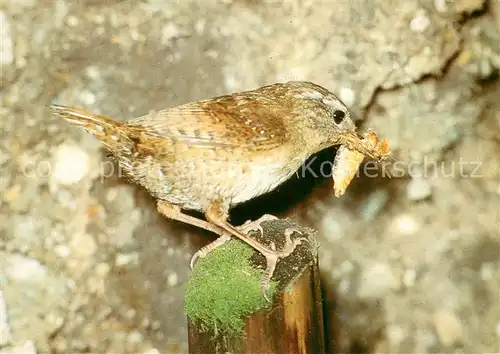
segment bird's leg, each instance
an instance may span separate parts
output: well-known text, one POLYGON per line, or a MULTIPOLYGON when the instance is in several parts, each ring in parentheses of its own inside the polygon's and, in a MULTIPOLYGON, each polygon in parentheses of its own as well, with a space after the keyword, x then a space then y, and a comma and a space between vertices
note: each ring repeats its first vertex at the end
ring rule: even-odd
MULTIPOLYGON (((227 231, 211 223, 186 214, 181 211, 180 207, 177 206, 164 201, 157 201, 157 209, 161 214, 170 219, 185 223, 210 231, 220 236, 217 239, 201 248, 193 255, 190 261, 191 270, 194 266, 194 264, 198 258, 203 258, 216 248, 223 245, 231 239, 231 234, 227 231)), ((261 235, 263 231, 260 223, 265 221, 278 219, 276 217, 266 214, 257 220, 251 222, 249 221, 240 227, 237 227, 244 233, 255 230, 260 230, 261 235)))
POLYGON ((178 206, 162 201, 158 201, 157 205, 157 209, 161 214, 170 219, 186 223, 218 234, 219 236, 216 240, 198 250, 192 257, 190 261, 190 267, 193 268, 195 261, 199 258, 204 258, 205 256, 216 248, 222 245, 230 239, 230 234, 223 229, 211 223, 189 215, 184 214, 178 206))
MULTIPOLYGON (((203 247, 196 252, 191 259, 190 263, 191 269, 194 267, 194 264, 197 259, 206 257, 209 253, 218 247, 221 246, 231 239, 231 234, 223 229, 222 234, 215 240, 207 245, 203 247)), ((237 227, 236 228, 246 235, 250 231, 260 231, 261 235, 263 234, 263 230, 260 224, 266 221, 270 221, 278 219, 278 218, 272 215, 266 214, 257 220, 253 221, 249 220, 242 225, 237 227)))
POLYGON ((222 235, 225 230, 211 223, 189 215, 183 213, 179 207, 164 201, 157 201, 157 209, 161 214, 170 219, 182 222, 188 224, 210 231, 219 235, 222 235))
MULTIPOLYGON (((270 281, 274 273, 277 263, 280 258, 284 258, 290 255, 301 242, 308 239, 301 237, 292 241, 290 236, 297 230, 291 229, 287 229, 285 232, 285 245, 281 251, 277 251, 274 249, 266 246, 253 239, 243 232, 238 228, 233 226, 227 221, 228 217, 227 209, 223 207, 221 203, 212 203, 207 209, 205 213, 207 220, 220 227, 243 241, 262 254, 266 259, 266 266, 265 275, 262 281, 262 285, 264 293, 264 297, 269 301, 267 294, 270 285, 270 281)), ((256 227, 255 224, 250 222, 246 224, 254 228, 256 227)), ((259 223, 256 224, 260 227, 259 223)))

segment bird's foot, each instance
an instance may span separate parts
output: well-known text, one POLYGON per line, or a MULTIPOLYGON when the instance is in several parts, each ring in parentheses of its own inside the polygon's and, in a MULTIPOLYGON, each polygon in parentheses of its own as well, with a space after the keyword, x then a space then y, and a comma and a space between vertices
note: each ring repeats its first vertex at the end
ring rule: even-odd
POLYGON ((222 246, 224 244, 231 239, 231 235, 227 233, 224 233, 212 242, 198 250, 192 257, 190 262, 190 266, 192 270, 193 268, 195 263, 197 259, 206 257, 208 254, 218 247, 222 246))
MULTIPOLYGON (((206 257, 209 253, 218 247, 221 246, 231 239, 231 235, 224 233, 214 241, 198 250, 192 257, 190 263, 191 269, 193 269, 195 263, 198 259, 206 257)), ((267 221, 277 220, 278 218, 272 215, 266 214, 254 221, 247 221, 242 225, 236 228, 245 234, 246 234, 250 231, 260 231, 262 236, 263 231, 261 223, 267 221)))
POLYGON ((261 224, 266 221, 271 221, 278 220, 278 217, 268 214, 264 214, 264 215, 259 218, 259 219, 252 221, 248 220, 242 225, 236 228, 240 231, 245 234, 248 234, 249 231, 260 231, 261 235, 263 234, 263 230, 261 224))
POLYGON ((303 240, 304 241, 309 241, 307 238, 303 237, 296 238, 292 241, 291 236, 295 231, 301 235, 303 233, 297 229, 293 228, 287 228, 284 233, 285 239, 285 244, 281 251, 276 251, 276 247, 273 241, 271 244, 271 250, 264 252, 260 251, 266 259, 266 269, 264 273, 264 277, 261 282, 264 298, 269 302, 271 302, 268 296, 268 292, 270 287, 270 282, 275 270, 277 264, 279 260, 287 257, 293 253, 297 246, 301 244, 303 240))

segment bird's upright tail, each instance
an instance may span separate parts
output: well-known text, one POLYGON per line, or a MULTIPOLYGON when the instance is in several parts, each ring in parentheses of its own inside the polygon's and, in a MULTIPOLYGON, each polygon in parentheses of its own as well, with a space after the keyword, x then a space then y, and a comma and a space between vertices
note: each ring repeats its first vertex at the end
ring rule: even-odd
POLYGON ((55 115, 81 128, 97 137, 107 148, 113 152, 130 152, 134 144, 132 138, 130 129, 122 123, 105 116, 92 114, 83 110, 75 108, 57 105, 49 105, 55 115))

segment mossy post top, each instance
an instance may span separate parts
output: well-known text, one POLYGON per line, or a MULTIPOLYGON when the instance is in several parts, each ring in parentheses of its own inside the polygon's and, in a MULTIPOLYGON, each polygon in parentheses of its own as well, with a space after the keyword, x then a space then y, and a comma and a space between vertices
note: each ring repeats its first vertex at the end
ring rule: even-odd
MULTIPOLYGON (((286 346, 275 338, 287 337, 286 332, 303 331, 312 325, 321 327, 315 329, 305 337, 314 337, 313 342, 322 342, 323 334, 322 324, 317 321, 322 318, 319 279, 317 259, 317 243, 314 230, 301 227, 289 220, 276 220, 262 223, 264 233, 251 233, 252 237, 267 243, 274 242, 278 250, 283 246, 285 238, 284 231, 291 227, 301 230, 302 234, 294 233, 291 238, 306 237, 309 242, 302 242, 290 256, 279 261, 271 283, 270 297, 273 303, 268 303, 263 294, 261 285, 265 264, 264 257, 239 240, 233 239, 213 251, 203 259, 199 260, 194 268, 186 290, 186 309, 190 330, 190 348, 201 345, 205 351, 214 349, 212 341, 224 343, 217 348, 224 347, 234 353, 247 353, 250 347, 254 350, 263 350, 272 346, 286 346), (259 339, 260 335, 274 337, 259 339), (290 326, 301 328, 290 331, 290 326), (296 305, 301 308, 292 311, 296 305)), ((298 345, 297 338, 291 341, 293 346, 298 345)))

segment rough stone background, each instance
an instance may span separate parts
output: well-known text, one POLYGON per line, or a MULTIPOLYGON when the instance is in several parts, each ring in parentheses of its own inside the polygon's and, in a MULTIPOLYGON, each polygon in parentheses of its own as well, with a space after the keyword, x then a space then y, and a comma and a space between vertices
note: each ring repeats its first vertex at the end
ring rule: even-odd
POLYGON ((500 86, 497 81, 500 65, 500 1, 496 0, 323 0, 260 1, 256 0, 193 1, 1 0, 0 5, 0 167, 0 353, 156 352, 185 353, 187 349, 183 297, 191 255, 215 236, 163 219, 155 211, 155 203, 144 191, 119 179, 95 138, 53 118, 45 105, 51 102, 78 106, 123 120, 157 109, 293 78, 313 81, 337 92, 359 117, 359 129, 371 128, 388 139, 398 161, 386 169, 363 169, 343 198, 334 198, 329 178, 309 180, 298 197, 280 194, 281 205, 257 204, 235 210, 235 220, 270 212, 291 217, 319 230, 320 258, 328 307, 327 335, 331 352, 458 352, 500 352, 500 86))

